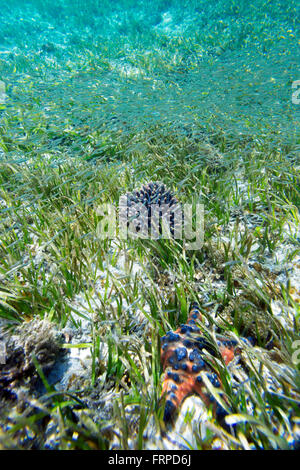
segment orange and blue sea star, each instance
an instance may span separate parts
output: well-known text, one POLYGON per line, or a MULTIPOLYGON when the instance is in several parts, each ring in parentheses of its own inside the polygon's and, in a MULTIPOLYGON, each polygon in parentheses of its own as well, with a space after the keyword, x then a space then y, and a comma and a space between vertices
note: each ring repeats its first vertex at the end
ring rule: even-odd
MULTIPOLYGON (((202 317, 197 303, 192 303, 188 318, 187 323, 182 325, 175 331, 169 331, 166 335, 161 338, 161 362, 165 373, 162 390, 162 394, 165 398, 164 422, 171 421, 176 411, 187 396, 194 394, 198 394, 207 407, 212 407, 216 418, 222 423, 227 413, 223 406, 215 400, 213 396, 206 387, 201 373, 205 372, 208 379, 215 388, 220 389, 222 388, 220 377, 217 371, 213 366, 211 360, 208 364, 206 351, 210 354, 210 358, 216 357, 218 353, 207 338, 202 334, 200 329, 196 323, 202 321, 202 317)), ((235 340, 217 335, 217 346, 226 366, 231 362, 240 351, 238 344, 235 340)))

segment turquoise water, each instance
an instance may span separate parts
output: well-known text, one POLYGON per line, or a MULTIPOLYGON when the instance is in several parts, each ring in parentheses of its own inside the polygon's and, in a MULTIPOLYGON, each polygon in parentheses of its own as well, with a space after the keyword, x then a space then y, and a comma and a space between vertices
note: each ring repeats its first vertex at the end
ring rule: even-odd
MULTIPOLYGON (((299 105, 292 102, 293 82, 300 79, 299 60, 299 3, 295 0, 256 1, 210 0, 189 1, 181 0, 133 1, 51 0, 13 0, 9 2, 0 1, 0 78, 6 87, 5 118, 1 123, 2 149, 13 157, 58 150, 74 155, 84 155, 90 158, 104 155, 109 146, 108 141, 116 132, 130 139, 137 132, 160 125, 166 133, 170 131, 190 136, 200 133, 224 133, 230 136, 248 138, 267 136, 275 146, 279 136, 281 143, 294 142, 299 134, 299 105), (101 130, 102 140, 94 135, 101 130)), ((128 149, 133 151, 135 143, 128 142, 128 149)))

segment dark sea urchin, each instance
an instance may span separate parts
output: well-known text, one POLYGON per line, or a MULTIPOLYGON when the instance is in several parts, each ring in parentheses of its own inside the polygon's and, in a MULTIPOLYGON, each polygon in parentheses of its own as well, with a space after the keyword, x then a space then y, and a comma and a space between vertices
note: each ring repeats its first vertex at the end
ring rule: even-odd
POLYGON ((139 189, 127 194, 121 198, 120 207, 122 212, 121 219, 131 235, 141 238, 146 238, 150 237, 154 239, 163 238, 181 238, 183 217, 182 214, 182 207, 172 192, 163 184, 159 182, 150 182, 145 184, 139 189))

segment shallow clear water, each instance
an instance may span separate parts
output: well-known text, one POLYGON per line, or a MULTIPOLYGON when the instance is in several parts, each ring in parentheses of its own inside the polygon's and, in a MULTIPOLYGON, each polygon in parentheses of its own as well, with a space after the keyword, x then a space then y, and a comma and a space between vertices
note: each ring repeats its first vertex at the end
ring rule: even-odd
MULTIPOLYGON (((85 145, 90 143, 89 134, 101 129, 102 135, 117 132, 130 138, 135 132, 159 125, 165 130, 186 135, 220 132, 235 136, 270 136, 269 140, 276 145, 278 135, 283 142, 294 141, 299 133, 299 105, 292 102, 293 83, 300 78, 299 61, 299 5, 297 1, 278 0, 274 1, 257 0, 253 2, 228 0, 216 1, 203 0, 195 1, 175 0, 138 1, 46 0, 13 0, 8 3, 0 0, 0 78, 6 87, 5 111, 10 125, 1 131, 5 136, 4 151, 16 155, 16 148, 10 144, 26 142, 26 152, 33 148, 40 153, 53 149, 62 148, 71 155, 86 153, 85 145)), ((106 142, 102 140, 100 149, 90 152, 90 157, 105 153, 106 142)), ((22 153, 22 148, 18 147, 17 153, 22 153)))
POLYGON ((151 415, 147 446, 154 445, 152 439, 169 449, 171 443, 181 448, 184 436, 194 449, 202 445, 200 428, 210 418, 200 401, 190 429, 191 411, 183 407, 178 424, 168 443, 152 425, 159 417, 159 354, 152 339, 186 321, 188 303, 197 299, 214 337, 217 325, 221 332, 256 337, 260 349, 243 353, 244 371, 240 374, 221 374, 237 417, 246 412, 254 418, 243 420, 234 440, 225 438, 222 444, 211 441, 212 427, 203 448, 236 448, 248 448, 299 448, 299 385, 298 362, 291 362, 299 343, 299 160, 300 87, 299 52, 299 0, 115 0, 0 0, 0 324, 23 322, 23 330, 9 346, 13 375, 0 375, 0 449, 4 430, 23 448, 81 448, 94 447, 85 418, 92 419, 91 437, 99 423, 99 448, 127 448, 126 434, 139 434, 130 436, 128 447, 141 448, 145 425, 151 415), (120 198, 152 180, 162 182, 182 203, 199 202, 205 207, 204 250, 189 250, 186 244, 152 240, 143 245, 141 240, 124 240, 117 229, 113 240, 102 239, 102 207, 109 202, 119 206, 120 198), (63 358, 55 345, 57 360, 47 379, 63 394, 70 391, 84 399, 80 410, 77 401, 59 401, 54 394, 42 397, 50 407, 42 421, 36 398, 27 400, 22 381, 23 372, 29 385, 27 355, 40 346, 46 351, 40 317, 48 318, 65 328, 71 352, 63 358), (14 377, 21 377, 22 412, 8 400, 2 413, 3 396, 20 389, 14 377), (106 423, 102 429, 102 420, 112 423, 112 436, 106 438, 106 423), (33 405, 39 415, 30 414, 33 405), (59 425, 55 431, 59 410, 59 425))

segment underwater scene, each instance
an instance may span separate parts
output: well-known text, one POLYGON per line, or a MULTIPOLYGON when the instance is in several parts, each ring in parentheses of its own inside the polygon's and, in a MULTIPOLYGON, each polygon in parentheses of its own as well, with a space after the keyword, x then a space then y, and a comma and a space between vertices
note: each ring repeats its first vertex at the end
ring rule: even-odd
POLYGON ((298 0, 115 0, 0 0, 0 450, 181 450, 300 450, 300 234, 299 230, 300 110, 300 6, 298 0))

